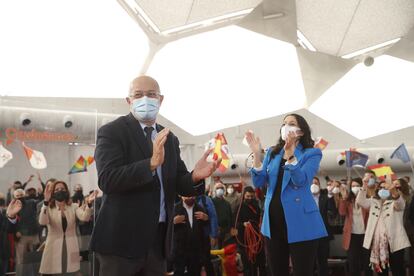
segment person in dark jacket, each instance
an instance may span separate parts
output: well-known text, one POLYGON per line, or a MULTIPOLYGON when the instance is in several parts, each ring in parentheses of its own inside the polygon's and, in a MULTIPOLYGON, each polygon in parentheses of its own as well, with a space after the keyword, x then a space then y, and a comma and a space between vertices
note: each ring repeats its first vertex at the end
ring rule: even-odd
POLYGON ((182 201, 174 206, 174 232, 173 255, 175 266, 175 275, 181 276, 187 271, 186 275, 195 276, 200 275, 202 266, 206 263, 206 259, 210 257, 206 253, 206 249, 209 245, 209 241, 205 234, 205 228, 209 223, 209 218, 204 208, 197 204, 194 197, 182 197, 182 201))
POLYGON ((164 98, 157 81, 149 76, 140 76, 132 80, 127 99, 130 113, 102 126, 98 131, 95 152, 95 158, 98 175, 98 185, 103 192, 102 205, 93 230, 90 247, 100 261, 100 276, 124 275, 128 276, 143 273, 147 275, 164 275, 166 271, 166 256, 170 254, 173 234, 173 209, 176 194, 193 196, 204 193, 205 185, 204 179, 210 176, 220 164, 221 160, 206 161, 212 150, 206 151, 190 173, 181 157, 178 138, 169 129, 157 124, 157 115, 164 98))
POLYGON ((22 204, 22 208, 18 214, 19 218, 16 227, 16 264, 18 265, 23 263, 23 257, 26 252, 33 252, 39 243, 39 225, 37 219, 37 201, 32 199, 25 198, 25 192, 21 189, 19 189, 14 192, 14 198, 19 200, 22 204))
POLYGON ((320 239, 319 242, 317 252, 317 259, 316 259, 318 274, 320 276, 328 276, 328 266, 329 248, 329 244, 333 238, 332 228, 329 224, 328 220, 328 216, 332 217, 336 215, 338 211, 337 210, 334 198, 332 197, 328 197, 328 193, 327 189, 320 189, 320 182, 318 177, 314 177, 311 187, 311 191, 314 199, 318 206, 324 223, 328 233, 328 236, 320 239))
POLYGON ((237 228, 239 245, 239 252, 242 258, 244 273, 245 276, 257 276, 255 275, 265 276, 266 274, 264 246, 263 245, 263 237, 260 232, 261 212, 257 201, 255 198, 255 190, 250 186, 246 186, 242 195, 243 201, 237 220, 237 228), (252 227, 257 234, 261 235, 259 239, 253 241, 253 244, 249 244, 245 238, 245 232, 248 227, 252 227), (249 252, 257 248, 259 252, 255 252, 251 258, 249 258, 249 252), (254 248, 249 248, 249 246, 256 247, 254 248))
POLYGON ((15 225, 17 221, 17 213, 21 210, 22 206, 21 202, 15 199, 10 202, 9 206, 5 210, 5 201, 3 197, 0 200, 0 276, 5 276, 8 269, 8 265, 10 256, 10 249, 11 249, 8 237, 9 234, 15 232, 15 225))

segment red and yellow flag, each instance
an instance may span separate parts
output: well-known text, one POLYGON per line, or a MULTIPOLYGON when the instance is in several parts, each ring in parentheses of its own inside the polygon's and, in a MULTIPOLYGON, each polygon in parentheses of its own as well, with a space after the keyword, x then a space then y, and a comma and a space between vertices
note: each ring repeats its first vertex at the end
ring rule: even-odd
POLYGON ((221 163, 218 169, 220 172, 224 172, 228 169, 230 161, 228 155, 229 152, 227 142, 225 138, 223 133, 218 133, 215 138, 215 145, 213 153, 213 160, 217 160, 220 158, 222 159, 221 163))
POLYGON ((314 147, 323 150, 326 148, 329 143, 329 142, 321 137, 318 137, 315 142, 315 143, 314 147))
POLYGON ((385 176, 391 175, 392 180, 396 180, 396 176, 389 165, 383 164, 379 164, 377 165, 373 165, 368 167, 368 169, 372 170, 375 174, 379 180, 383 181, 385 180, 385 176))

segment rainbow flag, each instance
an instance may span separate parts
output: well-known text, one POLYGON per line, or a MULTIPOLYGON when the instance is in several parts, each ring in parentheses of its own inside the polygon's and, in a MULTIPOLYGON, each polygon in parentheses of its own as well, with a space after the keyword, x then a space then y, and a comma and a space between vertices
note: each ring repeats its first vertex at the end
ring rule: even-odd
POLYGON ((228 155, 228 145, 223 133, 218 133, 215 138, 215 145, 213 153, 213 160, 217 160, 220 158, 222 159, 221 163, 218 169, 220 172, 224 172, 228 169, 230 161, 228 155))
POLYGON ((375 174, 379 180, 384 181, 386 176, 389 175, 391 175, 392 180, 396 180, 396 176, 389 165, 383 164, 379 164, 377 165, 368 166, 368 169, 372 170, 375 174))
POLYGON ((87 171, 88 161, 81 155, 68 173, 69 174, 71 174, 83 172, 87 171))

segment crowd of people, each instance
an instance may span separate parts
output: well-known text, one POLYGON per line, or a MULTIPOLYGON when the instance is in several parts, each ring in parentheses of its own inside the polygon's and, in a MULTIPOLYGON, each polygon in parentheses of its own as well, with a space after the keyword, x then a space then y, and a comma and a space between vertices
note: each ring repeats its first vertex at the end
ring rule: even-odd
POLYGON ((44 183, 38 174, 39 189, 25 188, 33 179, 35 175, 31 175, 23 185, 20 181, 15 181, 8 191, 6 196, 0 193, 0 242, 1 246, 0 257, 0 275, 4 275, 8 272, 16 272, 16 275, 69 275, 75 275, 79 272, 81 260, 88 261, 88 237, 92 234, 93 225, 93 204, 98 195, 97 191, 91 191, 88 195, 84 195, 81 184, 76 185, 72 195, 66 183, 52 178, 44 183), (19 211, 13 213, 7 212, 10 209, 19 211))
POLYGON ((80 262, 92 260, 91 274, 102 276, 123 275, 127 276, 200 275, 220 275, 233 276, 241 273, 247 276, 263 275, 280 276, 327 276, 332 272, 328 260, 331 256, 329 243, 340 233, 350 275, 387 275, 391 271, 393 276, 405 276, 407 263, 414 275, 413 251, 406 263, 405 252, 413 242, 414 203, 408 177, 397 178, 393 175, 379 176, 368 170, 363 177, 336 180, 325 177, 327 187, 323 188, 317 175, 322 157, 321 149, 315 146, 309 125, 301 115, 289 114, 283 119, 276 144, 264 150, 258 137, 251 131, 246 132, 246 141, 253 155, 253 165, 250 171, 251 183, 223 183, 214 173, 222 161, 220 157, 208 159, 213 149, 207 150, 196 163, 192 171, 188 171, 181 157, 179 140, 170 130, 157 123, 157 116, 164 97, 156 80, 148 76, 139 76, 132 81, 126 99, 130 113, 102 126, 98 131, 95 152, 98 184, 103 196, 94 191, 85 196, 81 185, 74 185, 72 197, 67 183, 56 179, 50 179, 44 183, 38 174, 39 189, 26 188, 33 175, 23 184, 16 180, 6 196, 0 196, 0 275, 16 269, 17 275, 81 275, 80 262), (37 271, 19 271, 41 254, 37 271), (213 177, 213 182, 207 185, 205 180, 213 177))
MULTIPOLYGON (((330 253, 330 243, 336 235, 342 236, 342 245, 347 254, 347 259, 350 275, 388 275, 388 271, 392 271, 393 275, 406 275, 407 267, 412 274, 413 257, 410 249, 407 259, 404 252, 410 245, 414 236, 414 204, 408 176, 389 181, 378 179, 373 171, 367 171, 362 178, 334 180, 326 177, 326 183, 322 186, 318 177, 314 177, 310 189, 329 235, 318 240, 317 257, 314 263, 314 275, 335 275, 327 260, 333 257, 330 253)), ((221 275, 226 271, 222 261, 211 254, 211 250, 224 248, 233 244, 237 245, 236 264, 238 272, 246 275, 271 275, 266 264, 264 239, 260 231, 263 215, 265 188, 255 188, 242 182, 226 184, 218 177, 214 177, 213 183, 207 185, 205 194, 194 196, 177 196, 174 208, 174 236, 171 254, 168 258, 168 275, 177 275, 221 275), (258 234, 253 242, 249 241, 246 232, 250 231, 250 227, 258 234)), ((24 188, 33 179, 33 175, 23 184, 17 180, 10 188, 6 196, 0 194, 1 220, 1 248, 0 255, 1 275, 16 270, 18 274, 25 275, 21 267, 30 253, 41 252, 40 268, 38 272, 43 275, 79 275, 81 260, 88 261, 88 251, 84 252, 80 251, 81 237, 89 236, 92 232, 93 203, 97 197, 97 191, 84 196, 81 184, 75 185, 72 196, 66 182, 50 179, 45 183, 39 178, 40 189, 24 188)))

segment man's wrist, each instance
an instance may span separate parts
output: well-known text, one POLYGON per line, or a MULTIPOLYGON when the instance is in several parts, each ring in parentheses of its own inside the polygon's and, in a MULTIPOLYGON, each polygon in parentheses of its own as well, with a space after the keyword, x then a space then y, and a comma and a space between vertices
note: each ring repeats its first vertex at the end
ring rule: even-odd
POLYGON ((11 219, 12 220, 16 219, 17 217, 17 215, 15 215, 13 216, 8 213, 6 213, 7 218, 11 219))

